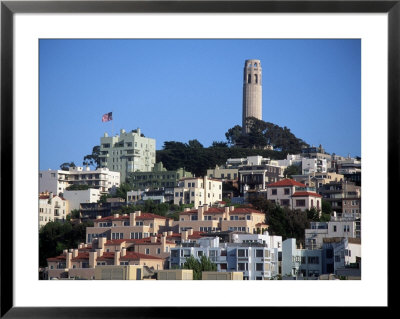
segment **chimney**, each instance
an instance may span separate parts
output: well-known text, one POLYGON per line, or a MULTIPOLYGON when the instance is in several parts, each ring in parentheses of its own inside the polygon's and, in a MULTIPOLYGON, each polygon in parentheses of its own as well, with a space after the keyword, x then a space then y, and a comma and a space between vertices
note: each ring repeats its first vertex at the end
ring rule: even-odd
POLYGON ((122 257, 126 255, 127 249, 126 248, 122 248, 121 253, 121 257, 122 257))
POLYGON ((184 212, 190 211, 190 209, 191 208, 188 207, 184 208, 184 212))
POLYGON ((102 248, 98 248, 97 250, 96 248, 97 256, 97 257, 101 257, 103 255, 104 249, 102 248))
POLYGON ((115 251, 114 254, 114 265, 120 265, 120 251, 115 251))
POLYGON ((182 231, 181 234, 181 240, 183 241, 187 241, 188 239, 188 231, 184 230, 186 231, 182 231))
POLYGON ((84 247, 84 243, 80 243, 78 247, 80 249, 82 249, 84 247))
POLYGON ((107 238, 105 237, 99 237, 98 240, 98 248, 100 249, 104 249, 104 246, 107 240, 107 238))
POLYGON ((63 250, 63 255, 67 256, 68 250, 66 249, 63 250))
POLYGON ((72 254, 73 258, 74 258, 78 256, 78 249, 74 249, 72 254))
POLYGON ((114 213, 114 218, 119 218, 119 214, 117 212, 115 215, 114 213))
POLYGON ((157 243, 157 238, 158 237, 154 236, 149 237, 151 238, 151 243, 157 243))
POLYGON ((101 219, 103 217, 101 215, 97 215, 96 218, 97 219, 101 219))
POLYGON ((173 235, 173 231, 168 231, 167 234, 168 236, 172 236, 173 235))
POLYGON ((208 204, 204 204, 203 207, 204 207, 204 211, 205 213, 208 209, 208 204))
POLYGON ((136 214, 134 213, 130 213, 130 224, 128 225, 133 226, 135 226, 136 222, 136 214))
POLYGON ((163 233, 162 231, 162 236, 165 237, 169 234, 168 233, 164 231, 163 233))
POLYGON ((70 269, 71 268, 72 268, 71 262, 72 256, 72 252, 68 252, 66 256, 66 268, 70 269))
POLYGON ((167 234, 165 233, 163 233, 163 236, 161 238, 161 250, 164 251, 165 251, 166 242, 167 234))
POLYGON ((234 211, 235 207, 234 206, 230 206, 229 208, 230 212, 234 211))
POLYGON ((229 206, 225 206, 224 208, 223 219, 226 220, 224 219, 228 220, 230 208, 229 206))
POLYGON ((188 229, 188 235, 193 235, 193 228, 189 228, 191 229, 188 229))
POLYGON ((91 268, 95 268, 95 267, 97 263, 97 252, 95 251, 90 251, 89 254, 89 267, 91 268))
POLYGON ((50 201, 53 197, 53 192, 50 192, 49 195, 49 199, 50 201))
POLYGON ((198 209, 198 220, 201 221, 203 220, 204 214, 204 207, 202 206, 201 205, 198 209))

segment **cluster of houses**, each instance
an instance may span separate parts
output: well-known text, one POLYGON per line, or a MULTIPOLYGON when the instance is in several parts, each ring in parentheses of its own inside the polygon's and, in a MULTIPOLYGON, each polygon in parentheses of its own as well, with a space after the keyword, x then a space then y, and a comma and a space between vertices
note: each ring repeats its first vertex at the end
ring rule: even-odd
POLYGON ((64 221, 73 210, 78 211, 81 219, 91 219, 94 227, 86 227, 86 241, 48 259, 43 274, 44 279, 83 279, 188 280, 193 279, 193 271, 182 267, 190 256, 200 260, 204 255, 216 265, 216 270, 203 273, 202 279, 249 280, 285 279, 289 280, 314 279, 361 279, 361 159, 326 154, 321 146, 304 149, 301 154, 290 155, 284 160, 272 160, 258 156, 228 159, 225 165, 209 169, 206 176, 196 177, 182 169, 168 171, 159 163, 155 163, 155 140, 145 137, 138 129, 128 133, 122 130, 118 136, 101 138, 100 155, 100 168, 93 171, 86 167, 72 167, 67 170, 39 171, 39 228, 51 221, 64 221), (294 210, 304 211, 313 208, 320 212, 322 208, 322 200, 330 203, 334 211, 329 222, 312 222, 309 229, 305 229, 305 242, 304 247, 293 238, 282 240, 282 236, 269 235, 264 213, 247 204, 253 197, 263 197, 276 204, 294 210), (121 207, 141 203, 149 199, 156 203, 171 203, 192 206, 180 212, 177 220, 168 217, 140 211, 122 214, 121 207), (123 181, 134 186, 125 199, 110 198, 100 201, 101 195, 114 193, 123 181), (284 173, 286 168, 293 165, 298 167, 300 174, 285 178, 284 173), (236 188, 240 196, 222 187, 226 184, 236 188), (88 185, 87 189, 68 188, 72 185, 88 185), (230 198, 231 205, 227 205, 223 198, 230 198))

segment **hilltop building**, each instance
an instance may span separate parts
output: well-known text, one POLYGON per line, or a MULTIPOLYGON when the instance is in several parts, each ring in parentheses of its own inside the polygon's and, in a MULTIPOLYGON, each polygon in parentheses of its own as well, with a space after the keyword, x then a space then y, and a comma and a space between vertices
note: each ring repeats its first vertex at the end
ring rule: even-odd
POLYGON ((120 130, 120 135, 109 137, 107 133, 101 138, 100 153, 100 167, 106 167, 110 170, 119 172, 121 181, 125 183, 128 173, 140 171, 143 172, 147 172, 151 171, 155 164, 156 148, 156 143, 155 139, 143 137, 139 128, 130 132, 127 132, 123 129, 120 130))

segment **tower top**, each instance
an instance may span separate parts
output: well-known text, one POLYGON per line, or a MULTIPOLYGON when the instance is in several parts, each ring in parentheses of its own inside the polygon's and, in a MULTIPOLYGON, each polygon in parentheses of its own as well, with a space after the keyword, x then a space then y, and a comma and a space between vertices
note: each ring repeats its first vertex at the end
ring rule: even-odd
POLYGON ((245 60, 245 68, 246 66, 249 67, 261 67, 261 61, 257 59, 249 59, 245 60))

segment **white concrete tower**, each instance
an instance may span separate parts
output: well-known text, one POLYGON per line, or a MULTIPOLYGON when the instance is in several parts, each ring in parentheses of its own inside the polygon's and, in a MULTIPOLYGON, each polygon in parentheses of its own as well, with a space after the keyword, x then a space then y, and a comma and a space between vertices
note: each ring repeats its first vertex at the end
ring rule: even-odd
POLYGON ((243 104, 242 125, 242 129, 244 134, 250 132, 246 125, 245 121, 247 117, 254 117, 258 119, 262 120, 262 70, 260 60, 251 59, 245 61, 244 71, 243 86, 243 104))

